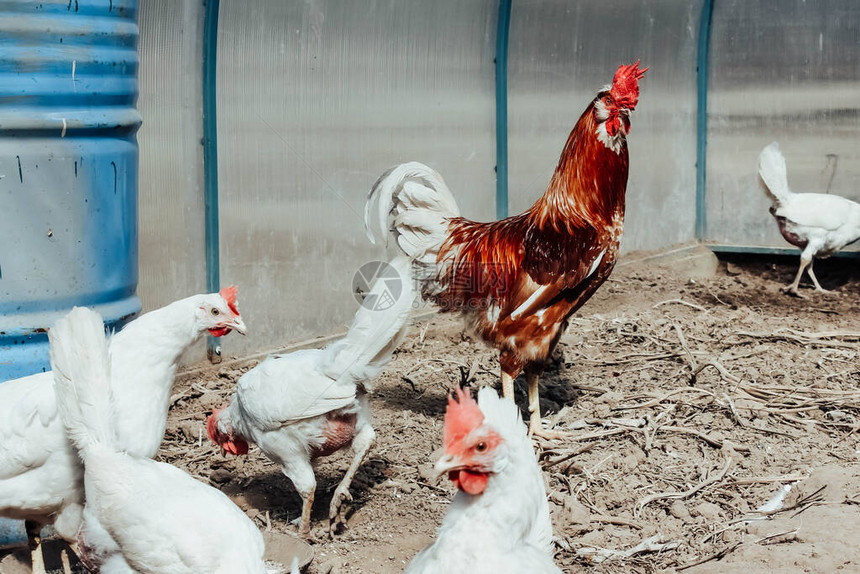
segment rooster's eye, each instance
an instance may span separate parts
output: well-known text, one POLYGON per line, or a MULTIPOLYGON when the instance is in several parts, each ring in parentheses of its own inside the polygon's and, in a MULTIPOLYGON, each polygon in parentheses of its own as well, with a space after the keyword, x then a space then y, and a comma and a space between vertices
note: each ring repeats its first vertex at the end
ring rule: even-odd
POLYGON ((485 442, 480 442, 475 446, 475 450, 478 452, 484 452, 487 448, 487 446, 485 442))
POLYGON ((217 315, 221 312, 216 308, 213 308, 211 312, 213 315, 217 315))

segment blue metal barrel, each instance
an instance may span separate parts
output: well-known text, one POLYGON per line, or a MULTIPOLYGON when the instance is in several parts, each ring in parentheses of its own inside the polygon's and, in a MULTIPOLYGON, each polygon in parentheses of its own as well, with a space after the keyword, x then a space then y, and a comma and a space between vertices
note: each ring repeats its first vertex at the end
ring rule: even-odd
POLYGON ((0 382, 49 369, 46 329, 75 304, 95 307, 110 325, 117 326, 141 309, 135 293, 138 278, 137 201, 138 150, 136 134, 142 120, 136 109, 138 57, 137 0, 0 0, 0 382))

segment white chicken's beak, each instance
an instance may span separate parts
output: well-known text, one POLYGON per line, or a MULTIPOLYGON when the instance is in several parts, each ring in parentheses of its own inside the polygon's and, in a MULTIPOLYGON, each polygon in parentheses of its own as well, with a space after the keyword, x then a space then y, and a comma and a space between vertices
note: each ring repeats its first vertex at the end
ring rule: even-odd
POLYGON ((434 481, 437 482, 444 475, 452 471, 461 469, 463 467, 461 462, 453 455, 446 454, 441 457, 434 466, 434 481))
POLYGON ((229 328, 230 327, 243 336, 247 334, 247 330, 246 326, 241 317, 236 316, 232 321, 228 323, 229 328))

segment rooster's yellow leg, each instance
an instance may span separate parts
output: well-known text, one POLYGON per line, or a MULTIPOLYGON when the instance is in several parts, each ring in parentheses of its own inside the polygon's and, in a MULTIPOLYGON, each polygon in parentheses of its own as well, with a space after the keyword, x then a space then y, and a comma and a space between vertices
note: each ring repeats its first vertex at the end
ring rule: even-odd
POLYGON ((514 402, 514 389, 513 385, 514 379, 509 375, 502 370, 501 376, 502 384, 503 397, 508 399, 514 402))
POLYGON ((563 438, 568 435, 563 432, 547 430, 543 428, 540 410, 539 381, 539 374, 526 372, 526 377, 528 385, 529 411, 530 415, 529 426, 529 435, 542 438, 549 440, 555 440, 563 438))

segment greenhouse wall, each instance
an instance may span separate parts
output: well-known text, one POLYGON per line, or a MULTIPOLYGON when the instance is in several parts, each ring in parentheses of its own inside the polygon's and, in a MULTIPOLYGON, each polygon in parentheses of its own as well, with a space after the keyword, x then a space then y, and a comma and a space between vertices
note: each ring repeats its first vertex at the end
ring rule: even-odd
MULTIPOLYGON (((787 161, 789 186, 796 192, 834 193, 860 202, 860 13, 860 4, 855 0, 721 0, 715 3, 710 51, 706 230, 704 239, 717 245, 788 248, 768 213, 770 203, 758 184, 757 159, 762 148, 773 141, 778 141, 787 161)), ((858 250, 857 244, 846 249, 858 250)))
POLYGON ((545 190, 569 131, 599 89, 610 83, 619 64, 639 61, 650 69, 641 83, 639 105, 631 117, 632 130, 628 138, 630 167, 622 251, 658 249, 694 239, 696 158, 696 50, 702 2, 613 0, 598 2, 571 2, 564 0, 514 0, 511 19, 509 99, 510 131, 510 213, 519 213, 531 205, 545 190))
MULTIPOLYGON (((371 185, 384 170, 402 161, 421 160, 443 174, 468 218, 491 221, 496 215, 497 112, 495 64, 499 10, 506 0, 439 1, 384 0, 284 2, 280 0, 223 1, 218 12, 214 93, 217 103, 218 261, 221 285, 240 285, 240 306, 252 333, 246 338, 230 337, 222 341, 229 355, 260 351, 342 330, 358 305, 350 293, 353 274, 363 263, 386 256, 383 248, 369 244, 363 229, 364 200, 371 185)), ((860 148, 857 144, 860 6, 851 0, 630 1, 511 0, 507 69, 508 213, 521 213, 544 191, 569 131, 598 89, 610 82, 618 65, 638 61, 648 68, 629 138, 630 166, 623 251, 658 250, 699 239, 719 247, 773 249, 786 247, 771 218, 756 176, 757 153, 770 141, 779 140, 788 159, 790 183, 798 190, 838 193, 860 200, 860 148), (704 217, 697 219, 697 144, 702 143, 697 123, 697 65, 701 55, 708 96, 704 217), (713 4, 710 40, 700 52, 700 25, 713 4), (697 222, 706 230, 697 238, 697 222)), ((201 100, 204 3, 141 0, 141 152, 140 211, 141 253, 140 296, 146 310, 207 288, 201 100)))
POLYGON ((138 106, 144 121, 139 133, 140 157, 139 185, 140 261, 139 294, 145 311, 164 306, 175 299, 205 291, 203 172, 201 103, 202 81, 201 67, 203 10, 202 3, 167 0, 143 0, 140 4, 139 24, 140 30, 140 91, 138 106))
POLYGON ((493 54, 497 0, 420 2, 386 1, 366 2, 270 0, 249 3, 222 2, 218 41, 218 137, 222 283, 240 285, 240 305, 253 334, 245 340, 229 342, 242 352, 258 348, 262 341, 277 343, 329 333, 348 323, 358 305, 351 293, 352 276, 362 264, 385 254, 370 244, 363 229, 364 203, 371 185, 384 170, 403 161, 419 160, 439 170, 456 193, 463 212, 479 219, 493 219, 495 184, 494 86, 493 54))

